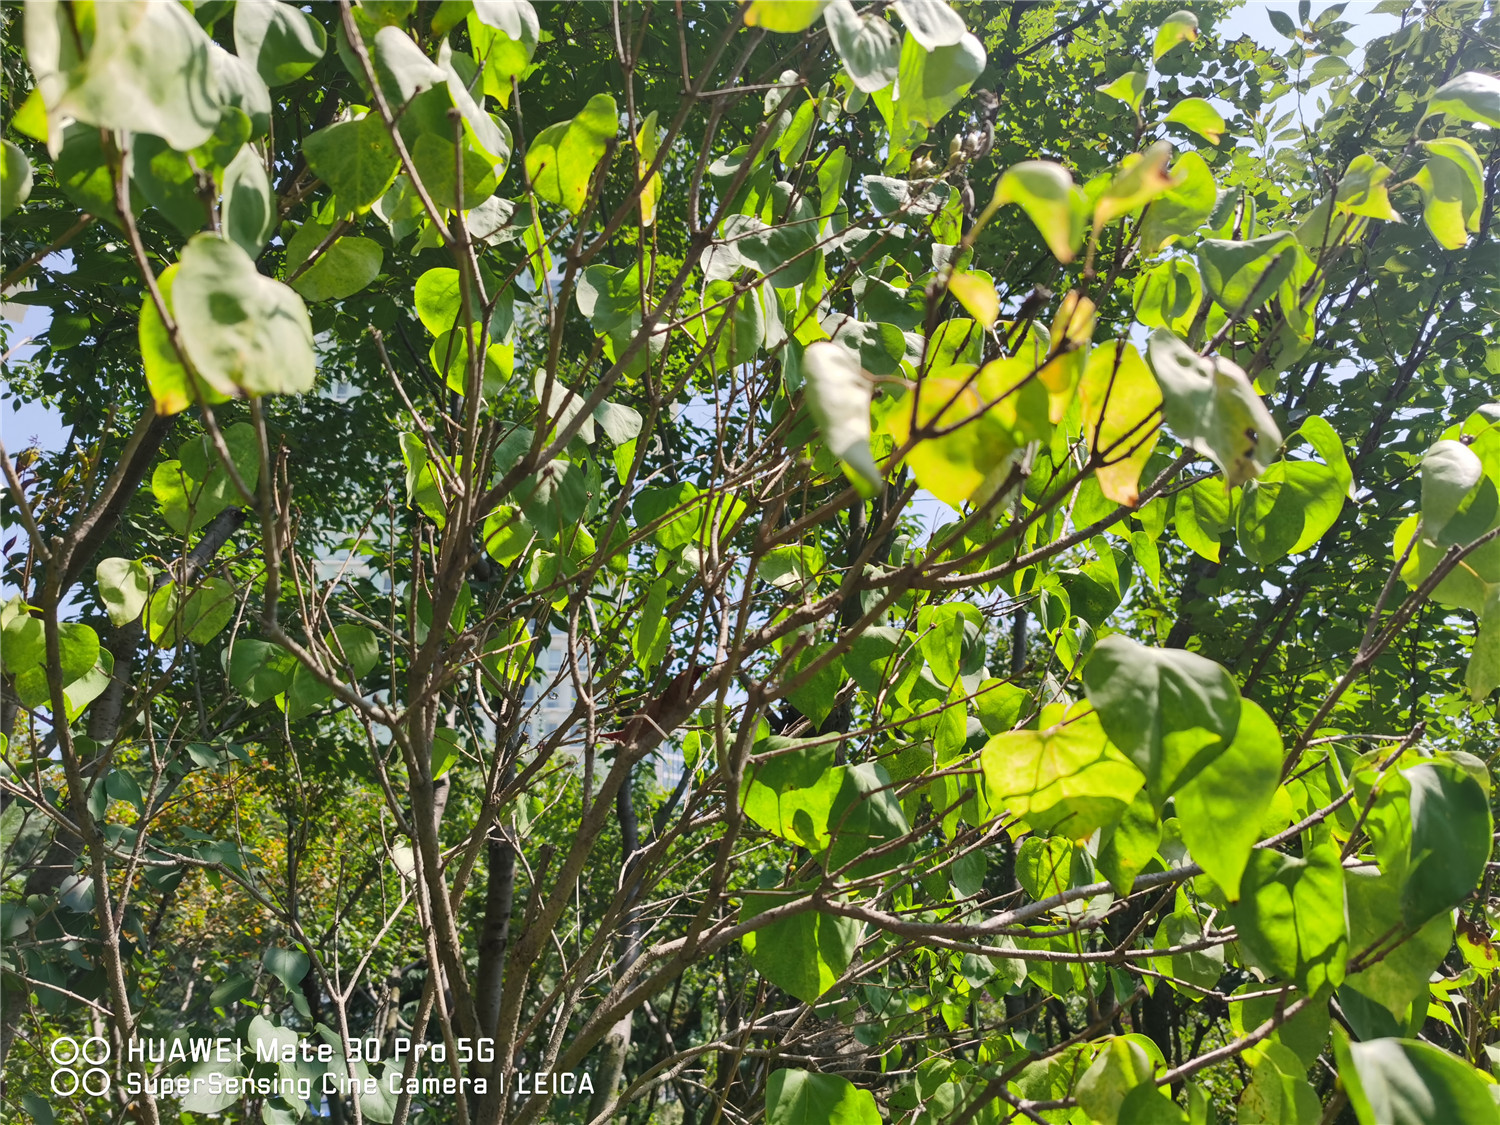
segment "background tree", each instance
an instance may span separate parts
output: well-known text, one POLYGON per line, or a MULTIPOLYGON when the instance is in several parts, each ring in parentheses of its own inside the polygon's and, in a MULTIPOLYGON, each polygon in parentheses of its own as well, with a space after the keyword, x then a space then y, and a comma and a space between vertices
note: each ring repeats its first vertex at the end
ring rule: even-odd
POLYGON ((70 430, 64 449, 4 451, 7 590, 3 619, 3 1023, 7 1104, 38 1120, 616 1121, 1489 1121, 1497 1020, 1490 796, 1500 645, 1500 422, 1493 224, 1500 26, 1492 3, 1376 4, 1394 28, 1355 46, 1346 6, 1273 11, 1274 48, 1228 33, 1231 5, 761 1, 740 5, 444 3, 29 3, 4 7, 4 291, 51 314, 35 350, 7 353, 11 397, 52 408, 70 430), (50 1092, 55 1034, 109 1038, 207 1036, 333 1044, 333 1061, 231 1066, 241 1078, 378 1080, 368 1093, 156 1096, 127 1057, 107 1099, 50 1092), (535 1071, 587 1072, 591 1092, 518 1092, 535 1071))

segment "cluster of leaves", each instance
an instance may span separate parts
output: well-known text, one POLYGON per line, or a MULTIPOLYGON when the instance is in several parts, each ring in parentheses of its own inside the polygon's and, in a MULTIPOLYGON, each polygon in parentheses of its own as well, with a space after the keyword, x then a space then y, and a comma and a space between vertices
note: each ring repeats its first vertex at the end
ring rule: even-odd
MULTIPOLYGON (((1476 1122, 1500 1119, 1492 1076, 1500 1006, 1491 864, 1495 689, 1500 686, 1500 443, 1494 214, 1500 111, 1492 4, 1377 5, 1395 29, 1353 44, 1342 5, 1270 16, 1284 49, 1229 39, 1227 6, 753 0, 677 8, 488 0, 28 3, 6 11, 3 166, 6 299, 51 311, 35 351, 10 365, 15 396, 54 407, 72 429, 67 449, 8 454, 3 632, 3 1054, 38 1120, 98 1119, 86 1098, 47 1099, 47 1043, 92 1010, 118 1050, 133 1036, 326 1041, 333 1059, 247 1063, 236 1075, 377 1083, 326 1100, 338 1121, 1110 1122, 1476 1122), (516 1074, 589 1071, 591 1097, 519 1096, 516 1074), (440 1096, 404 1079, 453 1078, 440 1096)), ((277 1094, 142 1096, 117 1108, 139 1119, 300 1121, 325 1110, 279 1087, 277 1094)))

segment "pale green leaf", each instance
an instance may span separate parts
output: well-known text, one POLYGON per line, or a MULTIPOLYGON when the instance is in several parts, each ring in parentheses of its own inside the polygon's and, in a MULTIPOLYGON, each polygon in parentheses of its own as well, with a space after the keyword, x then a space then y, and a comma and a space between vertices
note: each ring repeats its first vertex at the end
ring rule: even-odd
POLYGON ((1500 77, 1479 72, 1463 72, 1447 82, 1434 93, 1429 101, 1424 117, 1445 113, 1466 121, 1483 123, 1495 127, 1500 127, 1500 77))
POLYGON ((306 74, 326 53, 327 36, 321 23, 292 4, 262 0, 248 0, 234 6, 234 31, 236 54, 253 65, 267 86, 275 86, 292 82, 306 74))
POLYGON ((869 93, 885 88, 896 79, 900 54, 900 39, 890 24, 881 14, 857 14, 850 0, 834 0, 826 10, 825 19, 830 37, 856 88, 869 93))
POLYGON ((185 349, 197 372, 219 393, 300 393, 311 389, 315 378, 312 326, 302 300, 290 287, 258 273, 251 258, 238 246, 211 234, 199 234, 183 248, 173 304, 185 349))
POLYGON ((1156 329, 1149 338, 1147 357, 1163 395, 1162 415, 1165 422, 1179 440, 1212 458, 1223 472, 1227 487, 1234 487, 1263 473, 1282 443, 1280 431, 1242 369, 1222 357, 1202 358, 1168 329, 1156 329))
POLYGON ((1158 807, 1225 751, 1236 735, 1242 706, 1237 685, 1225 668, 1191 651, 1143 646, 1122 634, 1110 634, 1099 641, 1084 668, 1083 680, 1090 701, 1111 741, 1145 774, 1147 785, 1158 807))

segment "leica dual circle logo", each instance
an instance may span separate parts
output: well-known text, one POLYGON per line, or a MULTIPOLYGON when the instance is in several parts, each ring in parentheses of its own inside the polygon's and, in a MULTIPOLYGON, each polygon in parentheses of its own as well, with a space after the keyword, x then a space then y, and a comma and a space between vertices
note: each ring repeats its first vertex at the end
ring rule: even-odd
POLYGON ((92 1036, 79 1041, 71 1036, 58 1036, 51 1044, 49 1052, 55 1067, 50 1083, 53 1094, 63 1098, 81 1092, 93 1096, 102 1096, 110 1090, 111 1076, 103 1066, 111 1057, 111 1045, 104 1037, 92 1036))

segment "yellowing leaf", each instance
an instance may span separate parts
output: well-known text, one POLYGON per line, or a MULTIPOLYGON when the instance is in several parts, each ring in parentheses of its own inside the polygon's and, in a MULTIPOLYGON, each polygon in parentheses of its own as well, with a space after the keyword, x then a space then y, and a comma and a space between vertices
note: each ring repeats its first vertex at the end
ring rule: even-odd
POLYGON ((978 324, 986 329, 993 325, 999 314, 999 298, 993 282, 984 275, 955 270, 948 282, 948 289, 970 313, 978 324))
POLYGON ((1480 202, 1483 197, 1483 166, 1476 152, 1468 142, 1458 138, 1442 138, 1425 144, 1430 158, 1413 178, 1425 196, 1424 221, 1435 238, 1446 249, 1459 249, 1467 243, 1468 233, 1477 231, 1480 202))
POLYGON ((805 30, 812 25, 830 0, 753 0, 746 9, 744 16, 746 26, 762 28, 767 31, 785 33, 797 33, 805 30))
POLYGON ((1391 168, 1362 153, 1350 163, 1339 183, 1334 201, 1336 209, 1344 213, 1395 222, 1402 221, 1389 202, 1385 181, 1391 176, 1391 168))
POLYGON ((561 205, 576 215, 584 208, 594 171, 606 152, 607 144, 617 133, 617 107, 612 96, 600 93, 593 96, 582 111, 573 119, 548 126, 539 133, 528 150, 525 162, 526 171, 538 195, 546 201, 561 205))
POLYGON ((1061 421, 1071 402, 1074 391, 1083 373, 1086 357, 1085 350, 1091 341, 1097 317, 1094 302, 1071 290, 1062 301, 1052 323, 1050 357, 1038 374, 1038 378, 1049 394, 1049 419, 1054 424, 1061 421))
POLYGON ((1137 502, 1139 476, 1157 443, 1159 426, 1154 416, 1162 405, 1161 392, 1144 361, 1133 345, 1116 340, 1091 351, 1080 387, 1085 432, 1092 450, 1103 462, 1094 472, 1104 496, 1120 504, 1133 505, 1137 502))
POLYGON ((1159 29, 1153 47, 1153 61, 1158 60, 1178 44, 1185 41, 1197 41, 1199 22, 1197 16, 1190 11, 1180 10, 1169 15, 1159 29))
MULTIPOLYGON (((659 141, 656 128, 657 111, 653 110, 644 120, 636 138, 637 157, 637 177, 645 177, 657 157, 659 141)), ((641 224, 644 228, 654 225, 657 207, 661 194, 661 173, 656 173, 647 180, 641 189, 640 202, 641 224)))
POLYGON ((1143 773, 1107 740, 1097 717, 1093 713, 1039 731, 1023 730, 1003 733, 990 739, 980 754, 985 796, 992 808, 1004 809, 1024 819, 1036 832, 1061 833, 1075 840, 1087 839, 1096 829, 1117 819, 1146 782, 1143 773))
POLYGON ((1165 193, 1179 181, 1167 174, 1166 167, 1172 148, 1169 142, 1159 141, 1143 152, 1127 156, 1122 163, 1122 169, 1100 197, 1095 206, 1093 223, 1096 231, 1117 217, 1127 214, 1165 193))

